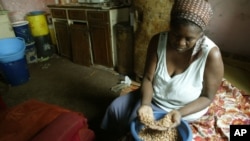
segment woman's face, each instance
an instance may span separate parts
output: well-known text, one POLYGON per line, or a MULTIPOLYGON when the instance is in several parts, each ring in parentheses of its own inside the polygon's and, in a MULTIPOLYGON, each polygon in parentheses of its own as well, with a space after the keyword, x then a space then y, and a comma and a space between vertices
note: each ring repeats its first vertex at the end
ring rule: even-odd
POLYGON ((198 40, 203 34, 203 33, 199 27, 192 25, 180 25, 170 29, 170 33, 169 31, 169 40, 170 46, 176 49, 176 51, 181 52, 179 53, 185 52, 193 48, 198 40))

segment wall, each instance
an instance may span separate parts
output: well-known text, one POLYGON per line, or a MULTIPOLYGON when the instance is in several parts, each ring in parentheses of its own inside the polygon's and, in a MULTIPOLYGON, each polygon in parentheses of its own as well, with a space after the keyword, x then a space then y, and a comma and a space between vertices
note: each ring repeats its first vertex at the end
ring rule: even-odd
POLYGON ((1 2, 4 8, 5 9, 9 11, 9 17, 12 22, 23 20, 24 20, 27 13, 33 11, 37 11, 41 10, 44 11, 48 11, 47 5, 50 4, 54 4, 54 0, 17 0, 1 0, 1 2))
POLYGON ((136 14, 134 26, 136 31, 135 34, 134 38, 135 40, 134 44, 135 44, 134 48, 135 52, 134 67, 134 72, 137 77, 138 78, 142 78, 144 70, 145 60, 146 62, 147 47, 152 36, 160 32, 169 30, 170 13, 172 8, 173 2, 173 0, 163 0, 159 1, 155 0, 147 0, 149 1, 141 0, 136 0, 132 2, 136 14))
POLYGON ((3 10, 2 1, 0 0, 0 10, 3 10))
POLYGON ((216 42, 216 43, 221 49, 223 51, 239 54, 250 57, 250 1, 248 0, 210 0, 211 3, 213 7, 214 12, 214 16, 208 28, 208 33, 207 35, 216 42))

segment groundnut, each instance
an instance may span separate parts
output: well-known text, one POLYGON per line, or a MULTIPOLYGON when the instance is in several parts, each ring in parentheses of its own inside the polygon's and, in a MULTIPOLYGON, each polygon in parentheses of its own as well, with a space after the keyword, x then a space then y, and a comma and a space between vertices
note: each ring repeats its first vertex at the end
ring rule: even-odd
POLYGON ((139 137, 144 141, 165 141, 163 140, 172 141, 180 141, 180 136, 179 138, 178 132, 176 128, 174 128, 167 130, 163 131, 155 130, 148 128, 143 128, 139 133, 139 137))
MULTIPOLYGON (((170 128, 167 130, 162 131, 151 129, 147 126, 146 126, 140 130, 139 133, 139 137, 144 141, 161 141, 165 140, 172 141, 179 141, 182 139, 179 136, 179 134, 177 128, 170 128)), ((159 120, 155 121, 151 119, 146 119, 149 117, 141 117, 143 123, 147 123, 144 125, 148 125, 162 127, 169 127, 172 123, 171 117, 167 115, 164 116, 164 117, 159 120)))

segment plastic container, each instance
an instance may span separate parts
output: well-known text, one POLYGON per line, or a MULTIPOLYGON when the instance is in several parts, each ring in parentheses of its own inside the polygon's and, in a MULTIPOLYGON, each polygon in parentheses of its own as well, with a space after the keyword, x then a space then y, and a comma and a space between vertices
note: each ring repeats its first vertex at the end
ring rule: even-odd
POLYGON ((13 28, 14 30, 14 34, 15 32, 16 37, 20 37, 24 39, 26 44, 30 44, 30 43, 34 42, 34 40, 29 27, 29 22, 27 21, 20 21, 12 23, 13 28))
POLYGON ((8 12, 3 10, 2 12, 0 9, 0 26, 1 24, 0 31, 0 38, 5 38, 16 37, 12 26, 10 22, 9 16, 7 15, 9 15, 8 12))
POLYGON ((24 39, 23 39, 19 37, 14 37, 12 38, 6 38, 0 39, 0 62, 3 63, 15 61, 20 59, 24 57, 25 51, 25 44, 24 39))
POLYGON ((59 4, 59 0, 55 0, 55 4, 59 4))
POLYGON ((38 61, 37 58, 37 53, 35 45, 35 42, 32 43, 27 45, 26 43, 26 47, 25 52, 26 59, 28 64, 35 63, 38 61))
POLYGON ((33 11, 29 13, 28 13, 26 18, 29 22, 29 27, 30 25, 31 32, 33 36, 40 36, 47 35, 49 32, 49 30, 46 17, 44 11, 33 11))
MULTIPOLYGON (((183 141, 192 141, 192 137, 193 137, 192 133, 192 129, 191 128, 187 122, 183 120, 181 120, 181 124, 177 127, 177 129, 182 140, 183 141)), ((131 133, 133 137, 135 140, 136 141, 142 141, 138 135, 139 131, 143 128, 143 124, 138 121, 137 118, 133 120, 130 127, 131 129, 131 133)), ((156 120, 157 120, 163 117, 166 113, 160 112, 155 112, 154 115, 156 120)))
POLYGON ((24 57, 20 59, 15 61, 4 63, 0 63, 0 70, 3 75, 4 79, 10 84, 13 86, 16 86, 24 83, 28 81, 30 76, 27 63, 25 57, 24 57))
POLYGON ((34 37, 36 49, 37 49, 37 53, 38 61, 40 61, 40 62, 48 60, 53 53, 53 46, 51 40, 51 38, 49 34, 46 34, 48 35, 34 37))

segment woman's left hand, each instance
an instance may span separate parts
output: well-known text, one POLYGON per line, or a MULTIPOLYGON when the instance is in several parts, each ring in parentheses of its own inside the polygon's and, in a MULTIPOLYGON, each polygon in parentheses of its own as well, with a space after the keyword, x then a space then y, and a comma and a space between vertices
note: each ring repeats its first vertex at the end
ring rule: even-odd
POLYGON ((170 127, 170 128, 174 128, 178 126, 181 122, 181 117, 182 117, 180 112, 177 110, 174 110, 170 111, 167 115, 171 117, 172 123, 170 127))

